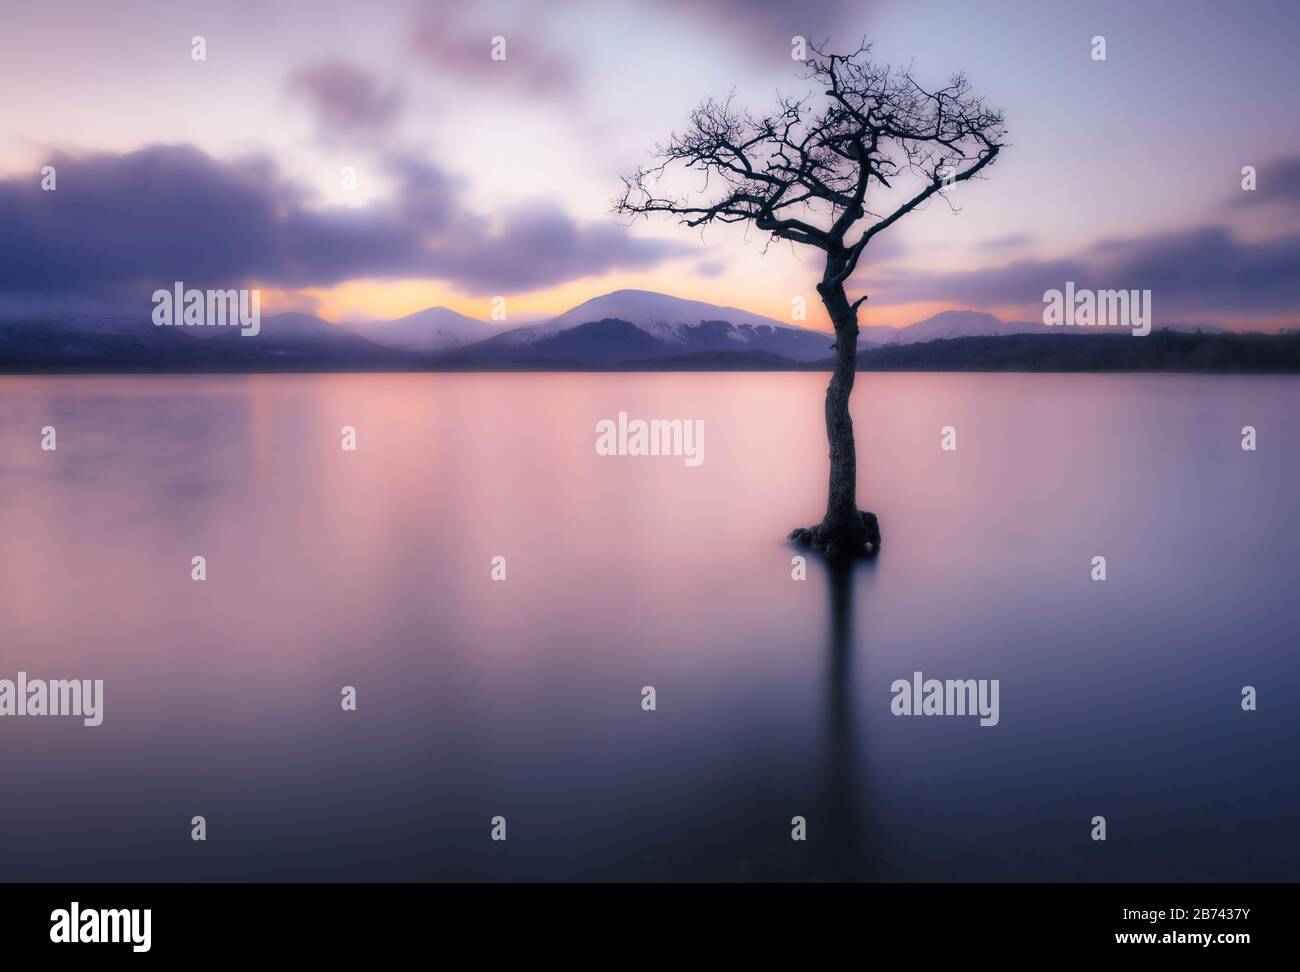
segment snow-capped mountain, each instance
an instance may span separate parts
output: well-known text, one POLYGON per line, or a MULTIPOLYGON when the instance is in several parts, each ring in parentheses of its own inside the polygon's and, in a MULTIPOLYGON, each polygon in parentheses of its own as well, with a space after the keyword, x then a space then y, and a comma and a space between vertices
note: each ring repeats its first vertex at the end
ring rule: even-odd
POLYGON ((969 337, 996 336, 1032 333, 1050 333, 1054 330, 1040 323, 1020 322, 1007 323, 990 314, 971 311, 944 311, 926 319, 901 328, 885 326, 861 327, 860 342, 880 346, 917 343, 935 340, 969 337))
POLYGON ((348 325, 353 332, 386 347, 408 351, 425 352, 441 352, 473 344, 499 333, 502 329, 440 306, 428 308, 394 320, 348 325))
POLYGON ((608 319, 623 320, 660 339, 671 341, 689 340, 684 332, 704 321, 725 321, 738 327, 758 328, 763 327, 803 331, 808 329, 787 324, 765 316, 732 307, 720 306, 649 291, 620 290, 585 301, 551 320, 543 326, 556 331, 591 322, 608 319))
POLYGON ((460 360, 482 362, 510 360, 599 362, 606 364, 721 352, 748 352, 778 356, 795 361, 817 361, 829 357, 832 338, 829 333, 788 324, 748 311, 646 291, 620 290, 587 301, 541 324, 523 326, 463 349, 460 360))

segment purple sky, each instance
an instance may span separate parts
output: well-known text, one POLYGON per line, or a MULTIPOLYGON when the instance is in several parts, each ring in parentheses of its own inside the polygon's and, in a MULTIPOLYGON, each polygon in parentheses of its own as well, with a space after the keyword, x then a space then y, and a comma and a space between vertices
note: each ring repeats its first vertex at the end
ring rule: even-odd
POLYGON ((958 68, 1007 116, 1011 145, 986 179, 959 187, 956 215, 942 204, 910 217, 869 248, 855 287, 870 294, 865 323, 908 323, 944 307, 984 308, 1008 318, 1038 316, 1043 290, 1064 285, 1151 289, 1156 319, 1267 328, 1300 325, 1300 103, 1300 4, 1281 0, 1102 2, 779 2, 775 0, 505 3, 172 2, 51 3, 10 6, 0 16, 0 73, 6 96, 0 155, 0 307, 131 300, 177 278, 197 286, 261 286, 272 308, 301 307, 329 317, 395 316, 438 303, 484 318, 491 297, 505 294, 518 315, 552 314, 604 291, 635 286, 787 317, 795 295, 815 304, 816 256, 728 227, 697 234, 665 221, 625 226, 607 212, 619 180, 705 96, 735 88, 738 99, 763 110, 777 91, 803 91, 789 45, 795 33, 852 47, 865 35, 880 61, 914 63, 918 76, 938 82, 958 68), (57 168, 57 191, 39 190, 43 165, 57 168), (1258 190, 1241 191, 1241 169, 1257 166, 1258 190), (1094 35, 1106 37, 1107 60, 1089 57, 1094 35), (506 37, 506 60, 489 56, 495 35, 506 37), (190 57, 195 34, 206 39, 207 60, 190 57))

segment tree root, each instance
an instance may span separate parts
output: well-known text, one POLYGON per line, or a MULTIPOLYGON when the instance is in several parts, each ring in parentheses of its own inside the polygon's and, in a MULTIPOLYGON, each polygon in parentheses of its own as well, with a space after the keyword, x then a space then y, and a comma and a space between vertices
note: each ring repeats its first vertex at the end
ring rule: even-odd
POLYGON ((843 524, 831 524, 824 520, 815 526, 795 529, 789 535, 788 540, 799 546, 811 547, 829 559, 856 559, 873 557, 880 552, 881 536, 877 517, 872 513, 858 510, 856 519, 843 524))

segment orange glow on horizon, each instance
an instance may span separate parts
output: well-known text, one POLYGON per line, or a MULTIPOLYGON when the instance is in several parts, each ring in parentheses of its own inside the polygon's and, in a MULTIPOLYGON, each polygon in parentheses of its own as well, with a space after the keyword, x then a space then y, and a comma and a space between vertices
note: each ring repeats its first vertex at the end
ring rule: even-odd
MULTIPOLYGON (((765 315, 783 323, 830 332, 829 321, 814 293, 806 296, 808 320, 792 320, 790 297, 777 292, 779 287, 754 288, 729 277, 705 278, 690 274, 650 274, 631 272, 591 277, 549 288, 507 296, 507 327, 515 317, 523 324, 554 317, 588 300, 621 289, 646 290, 765 315)), ((479 320, 491 321, 492 297, 460 294, 433 280, 367 280, 347 281, 332 288, 297 291, 263 288, 263 312, 270 314, 293 310, 304 311, 335 323, 358 319, 394 319, 438 305, 479 320)), ((989 313, 1005 322, 1041 321, 1041 307, 1009 305, 981 308, 946 302, 923 302, 880 306, 867 302, 859 311, 859 325, 904 327, 949 310, 968 310, 989 313)), ((1275 331, 1294 326, 1292 315, 1199 315, 1172 314, 1154 324, 1158 327, 1164 323, 1220 325, 1232 330, 1275 331)))
MULTIPOLYGON (((652 276, 641 273, 612 273, 598 277, 581 279, 546 289, 506 296, 507 313, 530 321, 555 316, 593 298, 621 289, 646 290, 743 310, 773 318, 780 322, 829 332, 829 321, 814 292, 806 295, 808 320, 792 320, 790 296, 774 294, 771 288, 756 289, 725 278, 703 278, 687 274, 652 276)), ((394 319, 432 307, 443 306, 474 319, 491 320, 492 296, 464 295, 432 280, 367 280, 348 281, 331 288, 305 290, 301 292, 266 291, 263 300, 269 314, 291 309, 306 310, 334 323, 357 319, 394 319)), ((962 308, 946 303, 931 302, 873 307, 869 302, 859 312, 859 322, 864 326, 883 325, 904 326, 927 318, 942 311, 962 308)), ((1012 309, 1000 308, 989 311, 1007 321, 1028 319, 1012 309)))

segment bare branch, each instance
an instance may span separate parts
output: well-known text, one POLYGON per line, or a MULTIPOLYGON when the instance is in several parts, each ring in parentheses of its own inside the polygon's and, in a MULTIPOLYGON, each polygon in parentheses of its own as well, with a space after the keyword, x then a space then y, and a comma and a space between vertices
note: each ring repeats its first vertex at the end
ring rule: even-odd
POLYGON ((651 165, 623 178, 623 193, 614 203, 614 212, 633 217, 662 213, 676 216, 686 226, 702 228, 715 223, 749 223, 775 237, 819 248, 828 253, 824 285, 840 288, 853 272, 871 239, 954 184, 971 179, 993 162, 1005 144, 1004 116, 973 94, 965 76, 957 73, 943 86, 930 91, 914 78, 912 66, 900 69, 872 62, 865 42, 849 54, 837 54, 813 44, 804 77, 820 91, 801 98, 778 97, 774 110, 759 118, 735 106, 734 93, 704 102, 692 112, 686 129, 655 148, 651 165), (704 174, 703 187, 679 197, 663 192, 657 187, 675 171, 704 174), (863 224, 854 242, 846 242, 857 225, 863 224), (904 197, 906 182, 921 185, 904 197))

